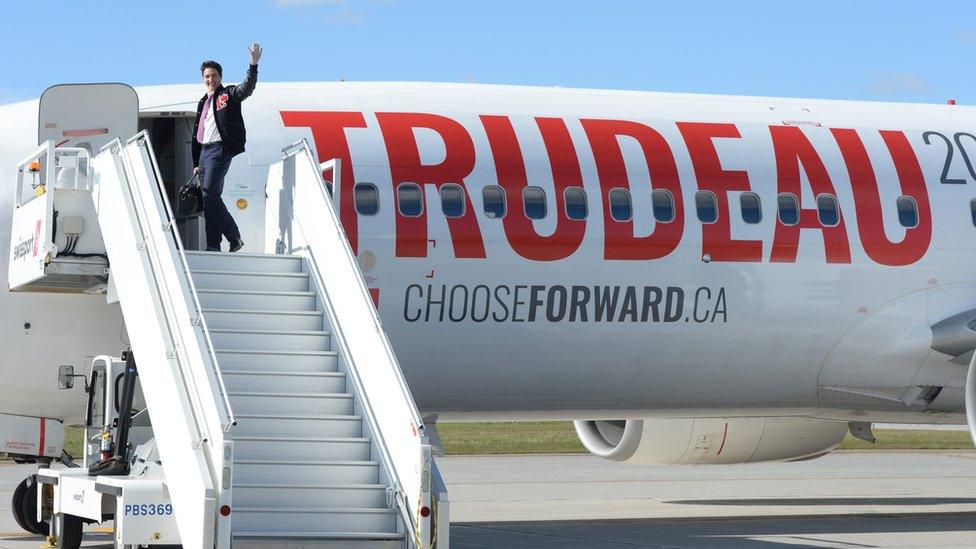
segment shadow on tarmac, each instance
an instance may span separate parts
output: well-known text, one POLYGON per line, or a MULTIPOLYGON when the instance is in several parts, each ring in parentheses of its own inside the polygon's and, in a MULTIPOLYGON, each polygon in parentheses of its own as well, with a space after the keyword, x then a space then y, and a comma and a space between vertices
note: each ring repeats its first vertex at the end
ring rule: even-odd
MULTIPOLYGON (((47 537, 43 536, 26 533, 0 532, 0 549, 12 549, 29 548, 34 549, 45 546, 47 542, 47 537)), ((110 549, 114 547, 112 535, 104 533, 85 532, 82 548, 87 549, 110 549)))
POLYGON ((862 498, 855 497, 851 498, 773 498, 677 500, 662 502, 667 504, 690 505, 745 506, 884 506, 888 505, 897 506, 920 506, 966 504, 976 504, 976 498, 969 498, 949 497, 945 498, 931 497, 914 498, 910 497, 878 497, 862 498))
POLYGON ((928 546, 966 546, 976 539, 976 513, 938 515, 801 517, 728 519, 670 519, 603 521, 478 523, 451 524, 451 546, 456 549, 482 549, 502 547, 530 547, 538 549, 567 549, 598 548, 617 549, 643 547, 794 549, 798 546, 872 547, 893 545, 928 546))

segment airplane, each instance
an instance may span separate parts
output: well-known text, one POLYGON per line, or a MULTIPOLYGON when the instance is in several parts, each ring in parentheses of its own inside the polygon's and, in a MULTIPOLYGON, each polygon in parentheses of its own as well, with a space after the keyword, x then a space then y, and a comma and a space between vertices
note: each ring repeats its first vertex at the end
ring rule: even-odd
MULTIPOLYGON (((871 422, 966 424, 966 372, 976 345, 976 165, 975 111, 972 107, 466 84, 400 83, 261 83, 242 107, 249 131, 246 153, 233 160, 223 198, 241 226, 246 252, 265 252, 264 184, 283 147, 305 138, 322 162, 337 157, 344 167, 331 188, 343 227, 425 421, 573 420, 585 448, 606 459, 635 462, 714 463, 807 459, 832 451, 849 431, 869 439, 871 422)), ((57 387, 59 365, 82 367, 95 355, 116 353, 124 344, 119 310, 101 295, 9 292, 4 284, 0 300, 0 450, 25 459, 59 459, 64 425, 83 421, 84 395, 57 387)), ((0 229, 10 232, 15 164, 44 140, 96 151, 115 133, 46 120, 78 106, 151 134, 170 194, 190 175, 189 141, 200 85, 138 87, 136 105, 89 93, 82 87, 59 86, 47 112, 44 98, 0 107, 0 229)), ((201 220, 182 227, 187 248, 201 246, 201 220)), ((19 250, 2 239, 8 258, 19 250)))

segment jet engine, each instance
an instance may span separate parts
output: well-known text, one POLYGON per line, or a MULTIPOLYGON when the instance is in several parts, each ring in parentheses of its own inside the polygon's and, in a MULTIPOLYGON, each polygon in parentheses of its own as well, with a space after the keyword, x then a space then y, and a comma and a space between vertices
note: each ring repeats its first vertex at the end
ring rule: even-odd
POLYGON ((574 421, 575 429, 584 447, 595 455, 609 460, 637 463, 686 464, 727 464, 769 461, 792 461, 820 457, 836 448, 848 432, 848 424, 844 422, 803 418, 759 418, 704 418, 574 421))

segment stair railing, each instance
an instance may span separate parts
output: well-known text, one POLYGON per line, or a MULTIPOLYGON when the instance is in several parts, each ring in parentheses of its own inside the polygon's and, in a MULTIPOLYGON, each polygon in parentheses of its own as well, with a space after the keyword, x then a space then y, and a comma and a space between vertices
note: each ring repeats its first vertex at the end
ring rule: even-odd
POLYGON ((147 216, 139 187, 126 160, 125 146, 117 138, 101 149, 92 162, 93 185, 92 197, 110 263, 110 295, 115 292, 121 305, 130 341, 139 359, 145 398, 154 422, 154 434, 159 444, 182 541, 189 546, 213 546, 216 521, 214 460, 211 453, 208 424, 193 377, 188 370, 189 356, 197 347, 185 344, 188 320, 176 304, 158 250, 158 230, 147 216))
MULTIPOLYGON (((374 441, 391 480, 397 504, 405 521, 411 546, 430 547, 433 540, 431 529, 431 472, 436 466, 430 456, 422 419, 382 325, 322 177, 322 168, 317 164, 307 142, 303 140, 283 150, 282 162, 272 166, 268 181, 267 230, 279 232, 266 240, 268 246, 275 246, 275 251, 303 255, 307 260, 312 277, 331 323, 332 337, 340 352, 367 422, 373 427, 374 441)), ((338 160, 331 160, 333 172, 338 174, 340 167, 338 160)))
MULTIPOLYGON (((216 539, 217 547, 230 547, 230 518, 216 513, 216 508, 231 504, 230 483, 234 443, 223 436, 236 422, 218 364, 213 344, 186 258, 185 253, 159 172, 149 136, 143 131, 122 144, 116 140, 107 147, 121 165, 120 181, 131 219, 136 226, 140 252, 148 262, 146 274, 160 309, 157 313, 171 346, 166 357, 176 362, 175 372, 187 398, 186 405, 196 431, 193 435, 193 447, 202 451, 206 466, 207 497, 203 536, 207 539, 216 539)), ((102 225, 103 231, 116 229, 102 225)))
MULTIPOLYGON (((132 172, 137 184, 133 186, 140 194, 140 204, 154 234, 155 251, 172 290, 169 295, 181 321, 183 351, 188 361, 179 363, 186 371, 206 421, 208 439, 203 441, 217 498, 215 508, 228 508, 232 503, 232 478, 234 442, 224 437, 237 423, 219 365, 214 345, 187 259, 186 253, 159 169, 149 135, 145 130, 128 139, 124 150, 127 168, 132 172)), ((231 545, 231 516, 214 512, 216 545, 221 549, 231 545)))
MULTIPOLYGON (((218 407, 219 419, 223 432, 229 432, 237 423, 223 378, 210 332, 196 286, 187 260, 186 251, 162 180, 159 176, 159 169, 150 138, 146 131, 142 131, 128 140, 127 145, 134 144, 139 147, 143 162, 150 163, 152 179, 145 183, 150 186, 144 200, 154 202, 156 210, 163 219, 161 226, 164 232, 169 232, 174 248, 166 248, 177 267, 176 271, 180 276, 180 284, 190 302, 188 306, 192 312, 191 321, 205 342, 207 373, 211 383, 219 394, 221 406, 218 407)), ((147 209, 153 204, 146 204, 147 209)))

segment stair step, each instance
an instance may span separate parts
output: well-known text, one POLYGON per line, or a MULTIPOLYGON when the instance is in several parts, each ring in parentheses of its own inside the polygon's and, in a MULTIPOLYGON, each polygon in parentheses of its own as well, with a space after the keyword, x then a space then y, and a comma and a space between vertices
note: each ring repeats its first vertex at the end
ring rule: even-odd
POLYGON ((232 349, 255 348, 273 351, 279 350, 284 351, 330 351, 331 339, 331 333, 324 331, 309 331, 287 330, 282 331, 266 330, 232 329, 216 329, 210 328, 210 334, 215 348, 221 350, 232 349))
POLYGON ((198 290, 199 299, 204 308, 230 309, 260 311, 275 310, 302 311, 316 311, 316 295, 312 292, 288 291, 244 290, 207 290, 198 290))
POLYGON ((229 370, 222 367, 222 374, 227 391, 254 391, 328 393, 346 393, 346 374, 337 372, 254 372, 238 370, 229 370))
POLYGON ((328 461, 343 460, 366 461, 370 460, 370 439, 360 437, 331 437, 315 438, 239 436, 234 438, 235 445, 234 450, 235 459, 246 460, 324 460, 328 461))
POLYGON ((235 414, 246 415, 353 415, 354 399, 352 395, 341 393, 283 393, 261 392, 239 392, 227 391, 235 414))
POLYGON ((278 460, 241 460, 235 456, 233 474, 234 482, 251 483, 265 482, 272 483, 285 483, 302 481, 312 483, 346 482, 351 483, 378 483, 379 475, 379 461, 364 461, 278 460))
POLYGON ((306 331, 323 330, 324 324, 324 314, 320 311, 282 311, 278 310, 262 311, 257 311, 233 309, 204 309, 204 314, 208 327, 212 329, 260 329, 280 331, 285 330, 293 330, 306 331))
POLYGON ((235 482, 233 486, 233 500, 235 505, 247 507, 262 506, 298 507, 305 508, 312 506, 326 508, 341 508, 345 507, 387 509, 387 486, 379 484, 276 484, 264 483, 252 484, 235 482))
POLYGON ((260 350, 251 347, 242 349, 220 349, 216 351, 218 362, 222 370, 275 373, 276 372, 301 372, 310 371, 333 372, 337 371, 338 365, 338 353, 331 351, 282 351, 260 350))
POLYGON ((401 533, 390 533, 370 532, 362 533, 340 532, 333 533, 313 532, 296 532, 290 533, 280 532, 235 533, 233 537, 233 548, 238 549, 393 549, 403 549, 405 535, 401 533))
POLYGON ((309 291, 309 274, 302 272, 273 273, 263 272, 247 272, 220 270, 191 270, 192 277, 198 290, 205 289, 287 291, 309 291))
POLYGON ((283 532, 289 532, 289 537, 312 536, 317 532, 328 534, 334 532, 365 533, 389 535, 395 533, 397 517, 395 511, 387 509, 357 509, 353 508, 337 509, 309 508, 243 507, 234 507, 232 513, 232 527, 235 537, 245 533, 251 533, 272 536, 281 536, 283 532))
POLYGON ((295 273, 303 271, 303 260, 300 256, 244 253, 223 253, 192 251, 186 253, 188 263, 192 272, 200 270, 217 270, 241 272, 276 273, 295 273))
POLYGON ((237 424, 230 437, 247 436, 273 435, 277 436, 314 437, 334 436, 343 437, 360 437, 363 433, 362 418, 354 415, 260 415, 251 415, 236 413, 237 424))

